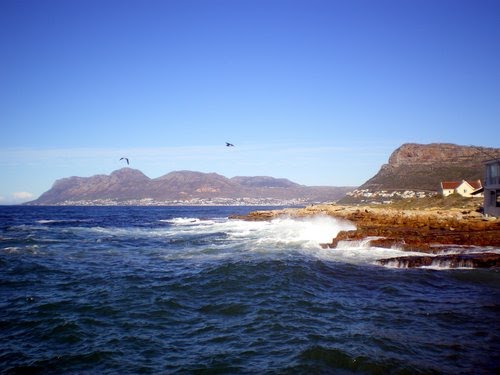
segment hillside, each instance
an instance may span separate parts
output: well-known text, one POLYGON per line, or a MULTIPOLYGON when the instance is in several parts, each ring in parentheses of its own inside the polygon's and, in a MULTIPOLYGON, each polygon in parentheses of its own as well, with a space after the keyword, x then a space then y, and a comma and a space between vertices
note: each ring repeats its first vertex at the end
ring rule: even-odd
POLYGON ((362 185, 358 189, 376 189, 380 190, 403 189, 424 190, 437 191, 441 181, 460 181, 464 179, 483 179, 484 168, 483 164, 484 160, 493 158, 488 156, 500 157, 500 149, 488 148, 480 148, 469 146, 462 146, 451 144, 436 143, 427 145, 411 144, 404 144, 392 153, 387 164, 383 165, 378 173, 362 185))
POLYGON ((89 177, 71 177, 57 180, 51 188, 37 199, 26 204, 31 205, 123 205, 198 204, 302 204, 333 201, 343 197, 347 191, 351 191, 354 187, 311 187, 300 185, 286 179, 263 176, 251 177, 241 176, 230 178, 214 173, 206 173, 190 171, 175 171, 154 179, 148 177, 138 170, 127 168, 123 168, 108 175, 97 175, 89 177))
POLYGON ((401 192, 406 191, 421 192, 427 194, 439 192, 441 181, 483 180, 484 168, 483 161, 500 157, 500 149, 471 146, 463 146, 445 143, 426 144, 428 145, 408 143, 404 144, 393 152, 389 158, 388 163, 383 165, 377 174, 356 189, 353 195, 342 199, 342 203, 354 203, 361 200, 360 198, 372 195, 378 195, 382 191, 389 193, 397 191, 401 192))

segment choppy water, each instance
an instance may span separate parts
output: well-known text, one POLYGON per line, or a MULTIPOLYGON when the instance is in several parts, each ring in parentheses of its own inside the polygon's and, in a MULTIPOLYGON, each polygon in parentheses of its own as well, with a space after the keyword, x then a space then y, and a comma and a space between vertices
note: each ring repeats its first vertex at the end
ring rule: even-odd
POLYGON ((336 249, 321 249, 319 243, 328 241, 349 224, 326 218, 302 220, 281 219, 270 222, 247 222, 226 219, 229 214, 246 212, 252 208, 224 207, 0 207, 0 368, 3 373, 198 373, 259 374, 364 373, 368 374, 433 373, 498 373, 500 369, 500 276, 498 270, 472 270, 392 269, 374 265, 375 259, 401 255, 399 251, 370 248, 362 244, 336 249))

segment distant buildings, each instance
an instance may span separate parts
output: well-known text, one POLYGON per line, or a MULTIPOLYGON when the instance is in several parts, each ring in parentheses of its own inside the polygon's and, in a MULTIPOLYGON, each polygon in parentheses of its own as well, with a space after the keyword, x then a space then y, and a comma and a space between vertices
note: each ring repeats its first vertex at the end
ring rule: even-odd
POLYGON ((353 191, 346 193, 346 197, 354 198, 358 203, 381 204, 389 204, 401 199, 420 198, 430 197, 436 194, 433 192, 425 191, 403 190, 405 189, 388 191, 389 190, 354 189, 353 191))
POLYGON ((257 198, 248 197, 238 198, 224 198, 194 198, 182 200, 157 200, 150 198, 121 200, 111 199, 68 200, 52 204, 55 206, 302 206, 312 203, 304 199, 299 198, 293 199, 257 198))
POLYGON ((500 159, 497 159, 485 162, 485 173, 484 196, 484 213, 488 215, 500 217, 500 159))
POLYGON ((441 192, 444 197, 448 196, 452 194, 458 194, 465 197, 482 197, 481 193, 478 191, 482 189, 482 185, 480 180, 466 181, 468 180, 462 180, 461 182, 453 181, 445 181, 441 182, 440 186, 441 188, 441 192))

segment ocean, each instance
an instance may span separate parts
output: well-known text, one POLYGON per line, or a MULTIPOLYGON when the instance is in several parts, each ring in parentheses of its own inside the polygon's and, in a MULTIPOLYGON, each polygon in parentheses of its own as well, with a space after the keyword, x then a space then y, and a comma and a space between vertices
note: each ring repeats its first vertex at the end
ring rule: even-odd
POLYGON ((500 275, 498 269, 410 269, 388 268, 376 264, 377 259, 407 254, 395 249, 372 248, 363 242, 343 244, 337 249, 322 249, 318 244, 331 241, 339 230, 352 228, 352 224, 327 217, 300 219, 277 219, 270 222, 249 222, 227 219, 232 214, 244 214, 258 207, 49 207, 5 206, 0 208, 0 370, 2 374, 392 374, 494 374, 500 372, 500 275))

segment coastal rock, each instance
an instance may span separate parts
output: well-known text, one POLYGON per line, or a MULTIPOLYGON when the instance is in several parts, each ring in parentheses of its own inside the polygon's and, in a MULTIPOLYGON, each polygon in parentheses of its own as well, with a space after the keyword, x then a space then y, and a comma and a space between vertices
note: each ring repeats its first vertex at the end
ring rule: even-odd
POLYGON ((244 216, 233 217, 248 220, 268 220, 278 217, 303 217, 319 215, 326 215, 347 220, 355 224, 357 229, 346 231, 340 231, 330 243, 322 244, 323 248, 336 248, 340 241, 354 241, 369 238, 372 246, 388 248, 394 247, 403 250, 433 253, 437 251, 438 245, 485 246, 500 247, 500 218, 485 218, 480 213, 468 210, 454 209, 443 210, 437 209, 407 210, 401 210, 382 207, 368 207, 329 205, 315 205, 304 208, 263 211, 256 211, 244 216))
POLYGON ((449 268, 487 268, 500 267, 500 254, 486 252, 488 253, 451 254, 432 256, 409 256, 397 257, 385 259, 381 259, 377 261, 381 265, 400 268, 436 267, 449 268))
POLYGON ((391 248, 396 247, 402 250, 427 252, 431 253, 436 251, 436 245, 452 245, 489 246, 500 247, 500 228, 485 230, 476 230, 476 229, 457 231, 442 229, 424 229, 405 227, 363 227, 350 231, 342 231, 338 233, 337 237, 333 239, 331 243, 322 245, 326 248, 336 248, 339 242, 344 241, 351 241, 358 240, 370 237, 375 237, 369 241, 371 246, 387 248, 391 248))

